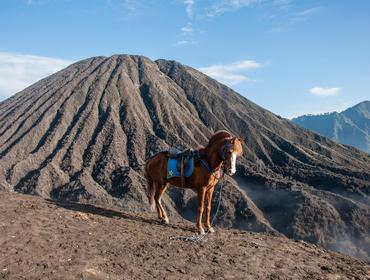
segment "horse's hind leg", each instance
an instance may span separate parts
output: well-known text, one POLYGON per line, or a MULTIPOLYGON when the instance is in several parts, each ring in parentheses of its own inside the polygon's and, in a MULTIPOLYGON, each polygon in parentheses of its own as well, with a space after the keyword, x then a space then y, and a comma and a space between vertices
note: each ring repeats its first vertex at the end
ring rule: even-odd
POLYGON ((166 185, 163 185, 159 188, 157 190, 154 198, 156 203, 158 214, 159 219, 160 219, 167 224, 169 223, 169 220, 165 211, 161 203, 161 198, 162 196, 165 192, 168 186, 168 184, 164 184, 166 185))
POLYGON ((154 198, 156 190, 153 180, 148 173, 146 174, 148 189, 148 198, 150 206, 151 211, 154 211, 155 207, 155 203, 154 198))

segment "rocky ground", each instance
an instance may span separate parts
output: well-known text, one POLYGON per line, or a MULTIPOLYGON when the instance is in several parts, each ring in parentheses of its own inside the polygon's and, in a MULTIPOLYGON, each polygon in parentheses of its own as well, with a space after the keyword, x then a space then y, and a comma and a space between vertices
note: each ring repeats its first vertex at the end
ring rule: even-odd
POLYGON ((215 234, 208 235, 202 243, 195 244, 171 237, 184 237, 193 235, 194 226, 186 221, 163 225, 156 221, 155 214, 127 213, 114 209, 105 209, 94 206, 70 203, 63 204, 38 197, 4 192, 0 192, 0 279, 370 279, 370 266, 366 263, 341 254, 331 252, 306 242, 290 240, 282 236, 270 233, 254 233, 243 231, 219 229, 215 234))

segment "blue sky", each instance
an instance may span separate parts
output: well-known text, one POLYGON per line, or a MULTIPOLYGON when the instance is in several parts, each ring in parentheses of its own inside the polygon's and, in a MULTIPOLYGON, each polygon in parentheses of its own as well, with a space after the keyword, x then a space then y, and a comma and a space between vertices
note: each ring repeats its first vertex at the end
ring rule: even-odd
POLYGON ((306 113, 319 113, 343 109, 370 98, 370 0, 346 1, 262 0, 120 0, 0 0, 0 101, 37 80, 64 67, 72 62, 92 56, 124 53, 145 55, 152 59, 164 58, 176 60, 200 70, 225 83, 252 101, 286 118, 306 113))

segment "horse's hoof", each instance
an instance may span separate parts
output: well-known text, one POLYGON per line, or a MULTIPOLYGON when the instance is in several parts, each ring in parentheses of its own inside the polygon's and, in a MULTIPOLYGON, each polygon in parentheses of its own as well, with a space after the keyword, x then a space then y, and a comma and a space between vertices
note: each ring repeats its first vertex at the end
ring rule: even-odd
POLYGON ((203 228, 199 228, 198 231, 199 234, 201 235, 205 235, 205 232, 203 228))
POLYGON ((209 233, 214 233, 215 231, 213 227, 209 227, 208 230, 209 233))
POLYGON ((164 224, 169 224, 169 220, 167 216, 166 218, 160 218, 161 222, 164 224))

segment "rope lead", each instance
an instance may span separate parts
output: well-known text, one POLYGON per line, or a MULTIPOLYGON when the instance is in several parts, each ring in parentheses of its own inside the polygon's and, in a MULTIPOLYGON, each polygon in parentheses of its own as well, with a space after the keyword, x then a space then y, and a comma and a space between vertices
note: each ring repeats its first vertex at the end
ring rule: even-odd
MULTIPOLYGON (((195 234, 188 236, 170 236, 169 239, 172 240, 181 240, 183 241, 192 243, 194 245, 201 243, 208 233, 209 233, 209 229, 208 228, 204 235, 196 234, 195 234)), ((218 203, 215 214, 213 216, 211 223, 211 227, 212 227, 214 223, 220 207, 222 195, 223 185, 223 178, 225 173, 223 171, 223 174, 221 178, 220 190, 219 192, 218 203)))

